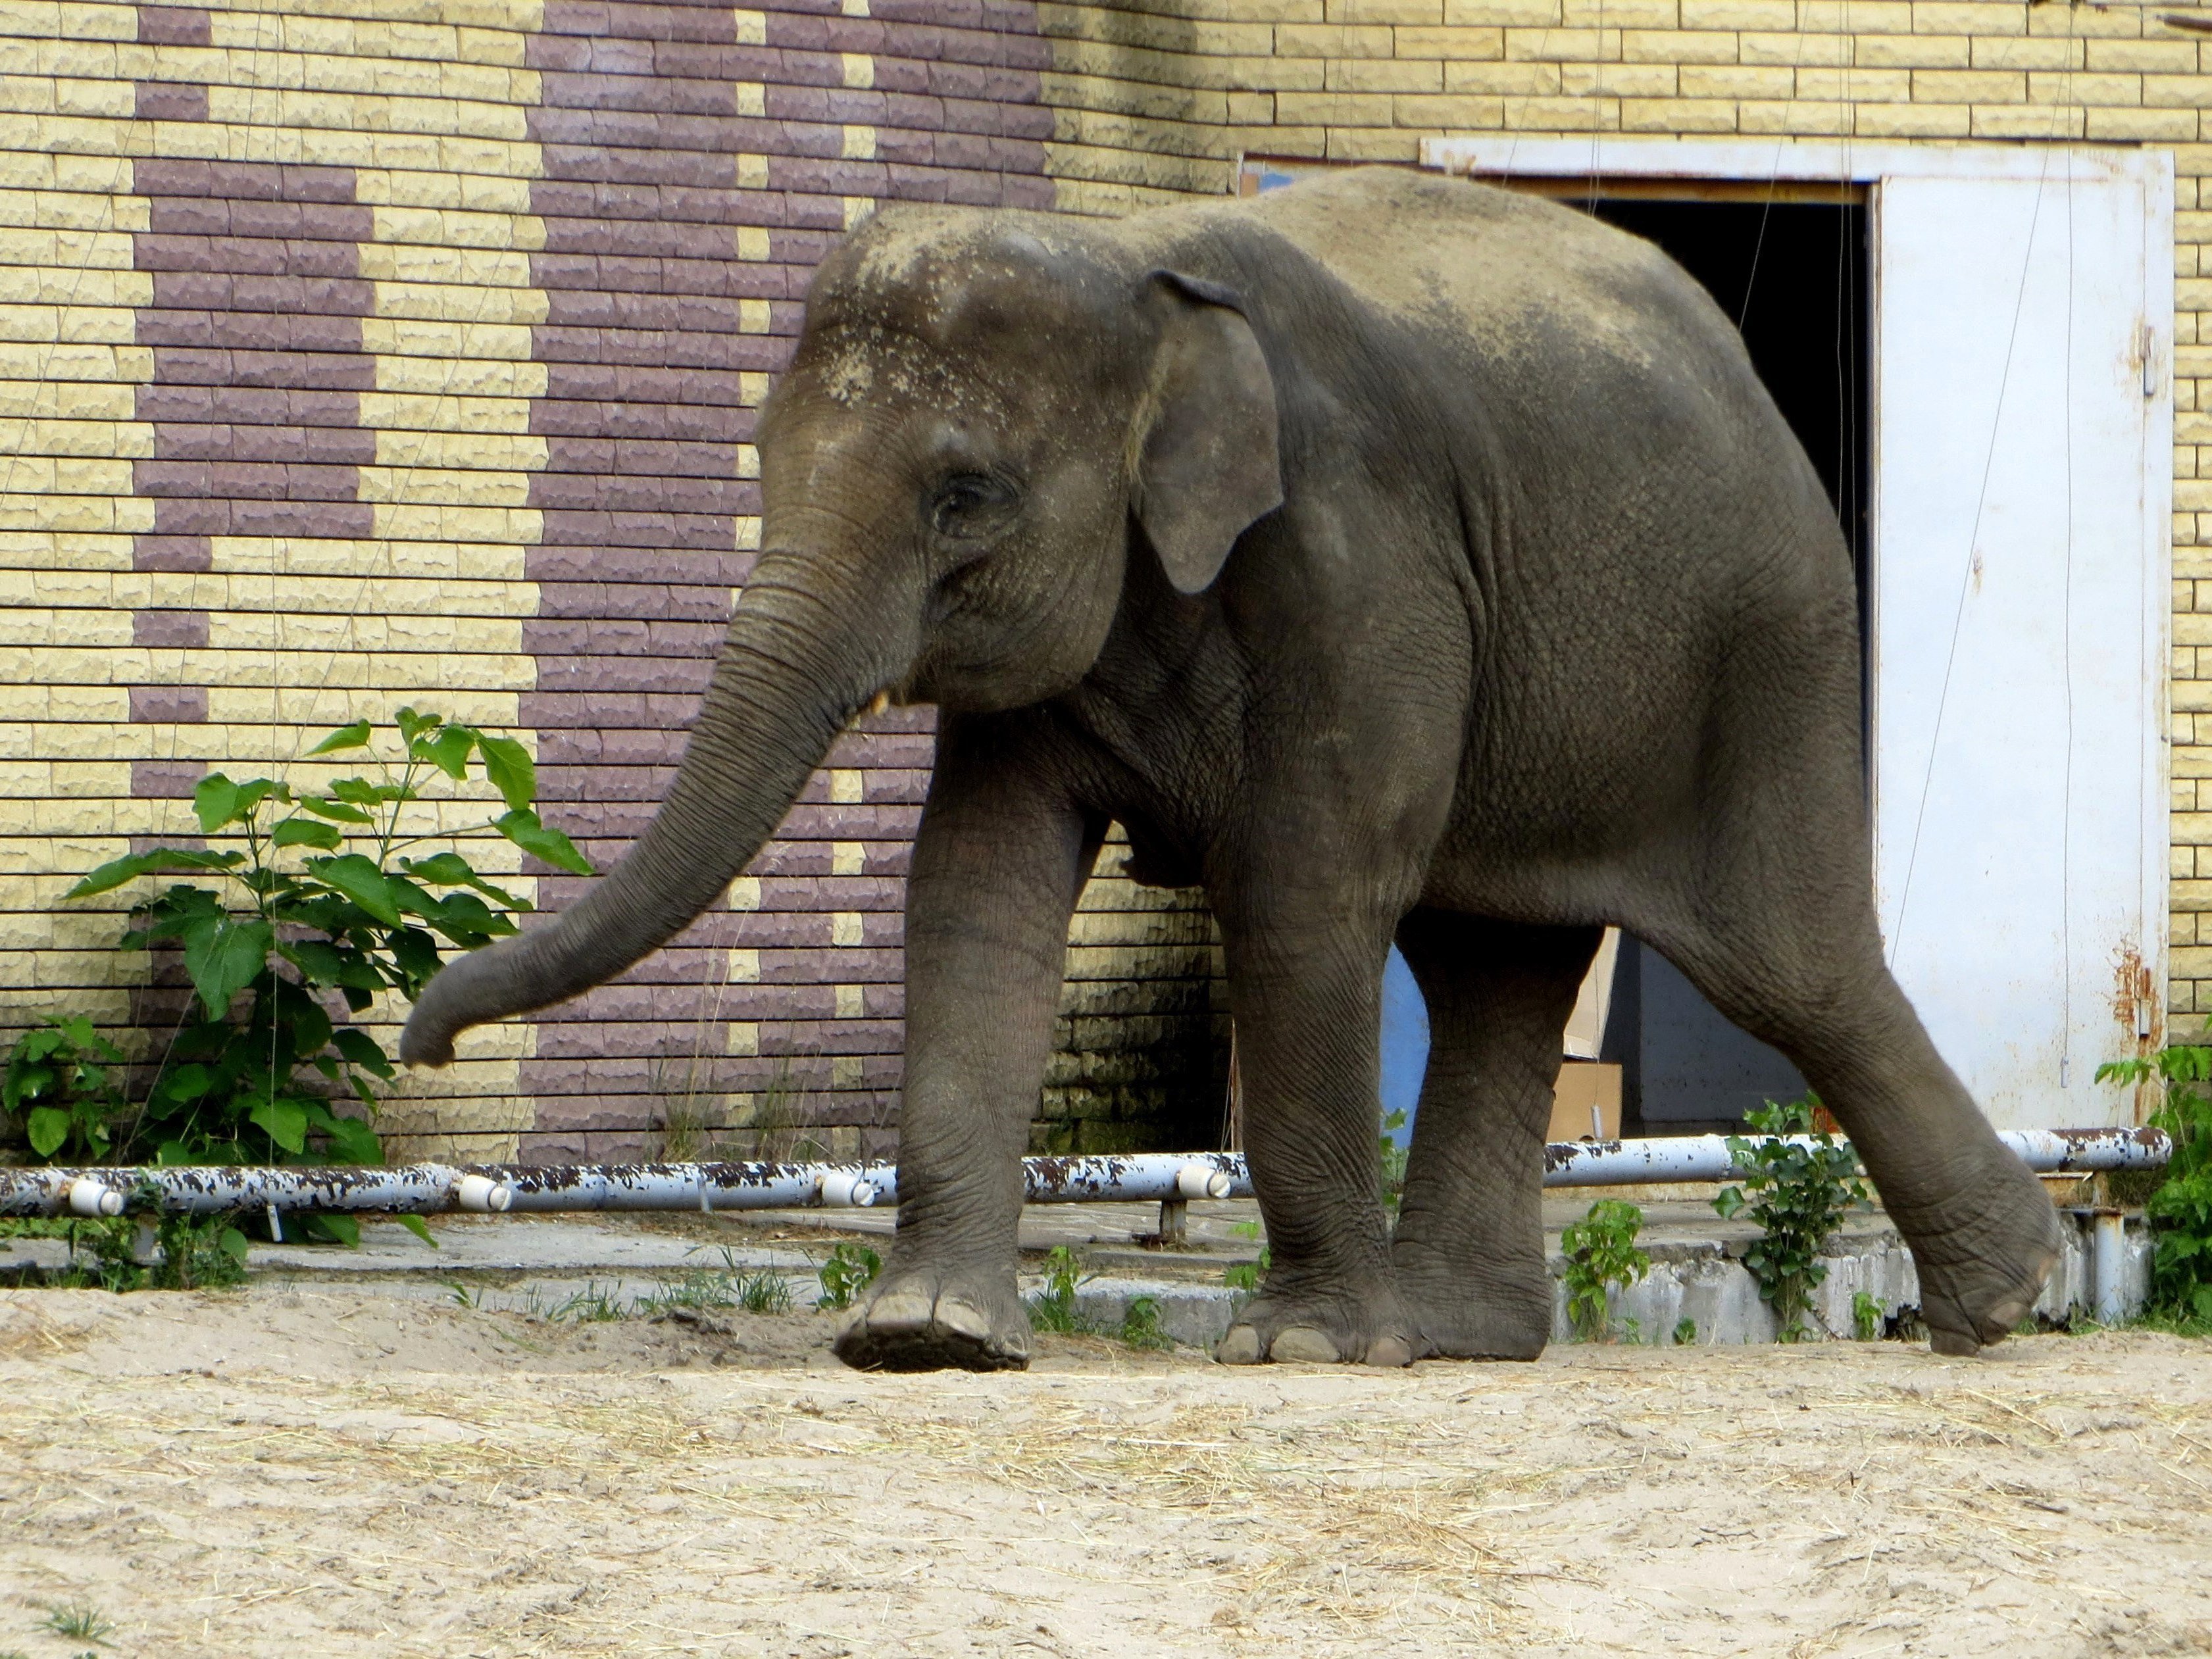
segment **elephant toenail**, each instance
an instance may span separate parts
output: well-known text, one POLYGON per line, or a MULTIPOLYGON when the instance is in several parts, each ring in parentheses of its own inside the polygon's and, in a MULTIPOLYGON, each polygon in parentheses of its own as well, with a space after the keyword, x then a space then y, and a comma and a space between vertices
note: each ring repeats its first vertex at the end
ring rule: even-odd
POLYGON ((1216 1347, 1214 1358, 1218 1363, 1233 1365, 1249 1365, 1258 1364, 1261 1358, 1261 1349, 1258 1334, 1250 1326, 1239 1325, 1229 1331, 1216 1347))
POLYGON ((917 1291, 902 1290, 890 1291, 877 1298, 864 1310, 860 1320, 870 1328, 878 1331, 921 1329, 930 1322, 933 1299, 917 1291))
POLYGON ((1291 1327, 1278 1334, 1270 1347, 1270 1358, 1288 1363, 1335 1364, 1341 1358, 1336 1345, 1322 1333, 1311 1328, 1291 1327))
POLYGON ((988 1339, 991 1332, 990 1320, 985 1312, 963 1299, 944 1295, 936 1303, 934 1313, 937 1324, 951 1334, 979 1341, 988 1339))
POLYGON ((1981 1345, 1971 1336, 1961 1333, 1937 1328, 1929 1330, 1930 1350, 1935 1354, 1945 1357, 1972 1358, 1979 1352, 1981 1345))
POLYGON ((1386 1336, 1370 1345, 1364 1362, 1367 1365, 1376 1367, 1401 1368, 1412 1364, 1413 1357, 1411 1345, 1403 1339, 1395 1336, 1386 1336))

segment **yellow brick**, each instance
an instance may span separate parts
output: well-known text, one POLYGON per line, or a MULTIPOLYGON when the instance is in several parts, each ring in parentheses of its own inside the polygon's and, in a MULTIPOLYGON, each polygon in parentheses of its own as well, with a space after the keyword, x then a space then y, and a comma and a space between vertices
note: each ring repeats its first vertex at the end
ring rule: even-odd
POLYGON ((1662 64, 1576 64, 1560 67, 1560 90, 1570 96, 1588 96, 1596 94, 1619 97, 1664 98, 1677 94, 1677 72, 1674 66, 1662 64))
POLYGON ((1557 23, 1560 15, 1560 0, 1445 0, 1443 21, 1447 25, 1494 27, 1541 27, 1557 23))
POLYGON ((2028 106, 1976 106, 1972 111, 1972 135, 1977 138, 2036 140, 2045 142, 2081 138, 2086 131, 2086 112, 2077 108, 2028 106))
POLYGON ((1618 61, 1620 55, 1620 37, 1618 30, 1558 28, 1554 29, 1508 29, 1505 34, 1505 54, 1508 59, 1544 61, 1618 61))
POLYGON ((382 206, 448 210, 526 216, 531 205, 528 174, 509 178, 392 169, 384 167, 362 167, 356 172, 356 199, 363 204, 382 206))
MULTIPOLYGON (((465 360, 514 360, 526 363, 532 353, 532 335, 530 326, 495 322, 450 321, 426 319, 372 317, 362 320, 363 348, 370 353, 465 360)), ((386 386, 380 368, 380 386, 386 386)))
POLYGON ((1544 97, 1516 98, 1504 99, 1504 113, 1508 127, 1532 132, 1572 135, 1620 129, 1620 106, 1613 100, 1544 97))
POLYGON ((1790 31, 1799 27, 1796 0, 1680 0, 1680 25, 1687 29, 1790 31))
POLYGON ((1666 30, 1679 27, 1678 0, 1562 0, 1561 24, 1569 27, 1666 30))
POLYGON ((1740 54, 1739 37, 1733 33, 1717 31, 1655 31, 1630 29, 1623 30, 1621 55, 1625 60, 1679 64, 1705 63, 1730 64, 1738 61, 1740 54))
POLYGON ((1443 0, 1325 0, 1324 15, 1328 22, 1352 25, 1396 24, 1414 25, 1436 25, 1444 22, 1443 0))
POLYGON ((1854 61, 1859 65, 1870 68, 1917 69, 1924 68, 1966 68, 1973 60, 1974 42, 1962 37, 1904 34, 1861 36, 1854 43, 1854 61))
MULTIPOLYGON (((361 468, 358 499, 362 501, 400 505, 445 505, 483 508, 516 508, 527 505, 531 484, 530 472, 544 467, 542 458, 534 468, 501 471, 421 465, 361 468)), ((543 456, 543 440, 497 440, 487 437, 472 441, 482 445, 500 441, 518 445, 518 453, 529 453, 519 447, 535 441, 538 456, 543 456)))
POLYGON ((2212 106, 2212 75, 2175 75, 2158 74, 2145 76, 2142 80, 2142 101, 2147 106, 2192 108, 2201 110, 2212 106))
POLYGON ((2177 140, 2195 137, 2197 133, 2197 111, 2191 109, 2092 109, 2087 112, 2086 137, 2101 142, 2177 140))
POLYGON ((1331 128, 1389 126, 1394 119, 1389 96, 1379 94, 1285 92, 1276 94, 1279 118, 1291 125, 1315 125, 1331 128))
POLYGON ((1850 115, 1848 106, 1795 100, 1784 103, 1745 101, 1739 104, 1739 130, 1747 134, 1785 134, 1799 136, 1842 136, 1850 130, 1850 115))
POLYGON ((1528 96, 1543 96, 1558 93, 1560 86, 1560 65, 1548 63, 1481 63, 1446 64, 1447 87, 1454 94, 1528 96))
POLYGON ((2027 31, 2026 7, 2002 3, 1997 0, 1912 0, 1911 29, 1916 33, 1966 35, 2024 34, 2027 31))
POLYGON ((1395 30, 1396 54, 1401 58, 1434 58, 1449 64, 1503 58, 1504 47, 1503 30, 1498 27, 1449 27, 1431 28, 1403 27, 1395 30))
POLYGON ((1914 102, 1948 103, 2016 104, 2021 101, 2029 78, 2020 74, 1979 70, 1918 70, 1911 75, 1911 98, 1914 102))
MULTIPOLYGON (((0 378, 0 418, 23 420, 62 418, 75 421, 127 422, 133 417, 136 391, 128 384, 88 383, 61 379, 46 381, 0 378)), ((27 447, 18 441, 13 447, 27 447)))
POLYGON ((1741 62, 1750 64, 1802 66, 1850 63, 1852 59, 1851 41, 1832 35, 1748 32, 1739 37, 1741 62))
POLYGON ((1395 100, 1395 118, 1397 125, 1445 132, 1475 131, 1495 128, 1504 121, 1504 106, 1501 98, 1467 94, 1441 94, 1431 96, 1404 96, 1395 100))
POLYGON ((547 382, 546 365, 536 362, 386 354, 376 359, 376 381, 380 392, 445 398, 526 399, 544 397, 547 382))
POLYGON ((2136 39, 2099 40, 2084 41, 2087 67, 2096 70, 2136 70, 2191 76, 2197 71, 2199 46, 2194 39, 2140 40, 2136 39))
POLYGON ((2069 38, 2012 36, 1976 40, 1972 43, 1973 68, 1993 70, 2051 70, 2078 72, 2084 67, 2086 42, 2069 38))
MULTIPOLYGON (((532 215, 473 212, 445 208, 389 206, 378 208, 374 214, 374 241, 384 244, 415 244, 444 247, 535 251, 544 248, 544 221, 532 215)), ((427 274, 434 267, 419 255, 393 252, 380 256, 392 268, 373 272, 364 264, 362 276, 408 275, 411 280, 491 280, 488 277, 442 277, 427 274)), ((526 262, 520 281, 528 282, 526 262)))
MULTIPOLYGON (((11 428, 8 434, 11 452, 19 456, 88 458, 100 457, 150 457, 153 452, 151 427, 135 422, 31 418, 11 428)), ((0 470, 0 478, 9 476, 0 470)))
POLYGON ((1960 137, 1969 135, 1972 117, 1966 106, 1960 105, 1923 104, 1868 104, 1856 106, 1853 128, 1857 136, 1873 137, 1960 137))
POLYGON ((1423 52, 1407 52, 1402 46, 1403 36, 1441 32, 1410 28, 1395 31, 1386 25, 1352 27, 1334 23, 1324 25, 1284 24, 1273 29, 1273 51, 1279 56, 1320 58, 1328 59, 1352 58, 1389 58, 1395 52, 1409 56, 1443 55, 1423 52), (1394 33, 1401 42, 1394 46, 1394 33))
POLYGON ((1624 100, 1620 109, 1620 127, 1625 132, 1723 133, 1736 131, 1736 104, 1732 100, 1680 98, 1664 100, 1624 100))
POLYGON ((1685 66, 1680 73, 1680 91, 1683 98, 1708 100, 1733 99, 1778 99, 1790 97, 1796 89, 1796 71, 1788 68, 1741 66, 1685 66))
POLYGON ((1443 87, 1443 64, 1435 61, 1413 60, 1378 60, 1351 58, 1328 64, 1326 86, 1329 91, 1353 93, 1379 92, 1415 94, 1438 92, 1443 87))

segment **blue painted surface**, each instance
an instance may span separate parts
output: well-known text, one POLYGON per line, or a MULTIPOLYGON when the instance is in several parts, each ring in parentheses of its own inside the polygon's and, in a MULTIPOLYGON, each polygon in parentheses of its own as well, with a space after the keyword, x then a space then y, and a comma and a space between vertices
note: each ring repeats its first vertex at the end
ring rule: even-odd
POLYGON ((1399 1145, 1409 1144, 1429 1048, 1430 1031, 1427 1012, 1415 978, 1399 951, 1394 945, 1389 952, 1382 988, 1381 1031, 1380 1111, 1386 1119, 1395 1111, 1405 1112, 1404 1126, 1388 1132, 1399 1145))

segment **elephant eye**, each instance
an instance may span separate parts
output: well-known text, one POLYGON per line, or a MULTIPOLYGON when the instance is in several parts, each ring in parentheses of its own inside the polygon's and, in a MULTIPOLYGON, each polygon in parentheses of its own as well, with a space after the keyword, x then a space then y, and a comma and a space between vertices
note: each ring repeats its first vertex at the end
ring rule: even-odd
POLYGON ((1015 492, 1005 482, 983 473, 961 473, 945 479, 935 490, 930 506, 930 521, 936 533, 951 538, 965 539, 981 536, 994 527, 1013 500, 1015 492))

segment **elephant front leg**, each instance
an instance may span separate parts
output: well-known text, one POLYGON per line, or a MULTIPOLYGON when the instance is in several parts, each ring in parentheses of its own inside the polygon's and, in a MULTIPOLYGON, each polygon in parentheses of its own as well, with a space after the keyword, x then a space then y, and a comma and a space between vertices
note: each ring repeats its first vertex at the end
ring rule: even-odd
POLYGON ((900 1124, 898 1227, 889 1260, 871 1296, 835 1343, 839 1358, 861 1370, 1024 1369, 1030 1358, 1030 1322, 1017 1289, 1018 1227, 1024 1195, 1021 1160, 1049 1054, 1073 903, 1097 849, 1100 831, 1033 772, 975 751, 992 745, 949 723, 914 854, 906 923, 907 1060, 900 1124))
POLYGON ((1389 937, 1387 923, 1364 928, 1317 902, 1308 918, 1278 901, 1261 921, 1246 921, 1225 908, 1223 922, 1237 1032, 1246 1154, 1267 1232, 1272 1262, 1259 1295, 1243 1308, 1215 1352, 1223 1364, 1254 1364, 1267 1360, 1404 1365, 1414 1358, 1416 1329, 1396 1291, 1380 1187, 1377 1091, 1380 984, 1389 937))

